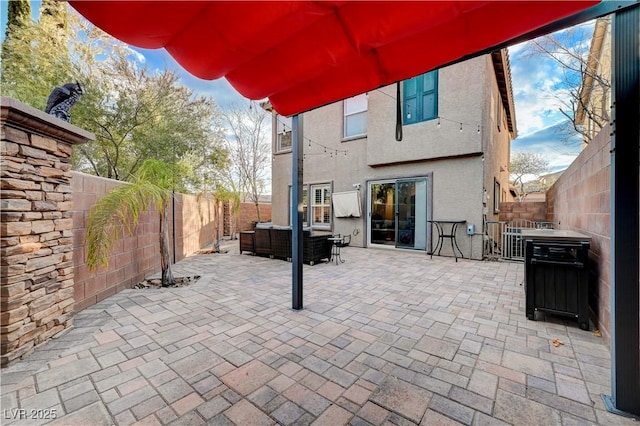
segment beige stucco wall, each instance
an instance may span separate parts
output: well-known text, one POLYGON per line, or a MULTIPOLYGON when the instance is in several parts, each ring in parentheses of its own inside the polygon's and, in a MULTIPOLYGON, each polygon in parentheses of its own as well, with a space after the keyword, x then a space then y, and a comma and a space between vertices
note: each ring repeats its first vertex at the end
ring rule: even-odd
POLYGON ((484 170, 484 180, 487 193, 486 204, 487 221, 499 221, 499 210, 494 210, 494 196, 500 201, 507 201, 509 189, 509 168, 511 140, 512 136, 508 129, 504 107, 502 114, 498 115, 496 107, 502 105, 494 72, 484 73, 485 104, 483 111, 483 120, 485 124, 482 129, 483 139, 483 148, 485 165, 484 170), (494 180, 500 184, 500 194, 494 194, 494 180))
MULTIPOLYGON (((369 115, 367 164, 373 167, 391 163, 421 160, 462 155, 470 153, 479 153, 482 149, 481 135, 477 134, 477 125, 482 125, 482 114, 484 106, 484 95, 485 75, 489 61, 489 56, 472 59, 462 64, 441 69, 438 74, 438 115, 442 117, 439 129, 435 119, 403 127, 403 141, 399 143, 388 143, 395 142, 396 101, 396 86, 389 86, 379 91, 372 92, 369 98, 369 115), (463 132, 458 131, 463 122, 463 132)), ((341 117, 337 124, 342 125, 341 117)))
MULTIPOLYGON (((470 238, 466 236, 466 229, 459 229, 458 242, 466 257, 482 258, 483 191, 485 186, 492 198, 494 177, 501 179, 502 188, 508 188, 508 176, 509 134, 503 125, 498 133, 494 113, 490 112, 491 104, 488 94, 493 91, 495 102, 501 102, 490 56, 485 56, 439 70, 438 110, 442 120, 438 129, 436 119, 403 127, 403 141, 395 141, 396 93, 395 85, 368 92, 368 126, 367 137, 343 141, 343 102, 338 102, 303 114, 304 155, 304 184, 331 183, 333 192, 352 191, 354 184, 359 184, 363 216, 359 218, 332 218, 331 233, 352 234, 352 246, 366 246, 368 219, 367 182, 374 180, 422 176, 429 176, 431 193, 428 217, 436 219, 459 219, 475 225, 477 234, 470 238), (483 160, 483 152, 489 149, 495 151, 483 160), (326 155, 322 146, 329 147, 326 155), (500 174, 500 165, 506 171, 500 174), (464 124, 460 133, 460 122, 464 124)), ((275 153, 275 142, 272 172, 273 188, 272 200, 273 212, 272 219, 275 224, 286 225, 289 221, 289 190, 292 172, 291 153, 275 153)), ((450 247, 444 246, 441 254, 451 255, 450 247)), ((491 197, 488 201, 489 213, 493 214, 491 197)))

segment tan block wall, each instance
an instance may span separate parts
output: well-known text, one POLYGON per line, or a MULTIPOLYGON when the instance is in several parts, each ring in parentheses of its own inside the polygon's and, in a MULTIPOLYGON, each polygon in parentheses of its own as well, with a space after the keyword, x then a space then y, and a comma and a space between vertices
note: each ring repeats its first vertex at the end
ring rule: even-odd
POLYGON ((1 366, 32 352, 36 346, 59 334, 72 325, 74 310, 73 225, 72 212, 71 157, 73 144, 83 143, 93 138, 91 134, 47 114, 8 98, 1 98, 1 182, 0 271, 0 328, 1 366))
POLYGON ((516 220, 547 221, 547 201, 533 202, 528 202, 501 202, 500 205, 499 221, 506 221, 510 222, 516 220))
MULTIPOLYGON (((209 198, 200 198, 194 195, 176 194, 175 206, 176 222, 176 262, 199 251, 213 242, 215 237, 215 219, 219 220, 219 224, 218 231, 220 239, 223 235, 223 203, 218 203, 218 211, 216 216, 216 207, 213 199, 209 198)), ((170 227, 172 222, 172 210, 170 207, 169 219, 170 227)))
POLYGON ((547 214, 548 220, 559 221, 561 229, 575 230, 592 238, 589 256, 592 263, 591 268, 589 304, 598 328, 606 342, 610 343, 610 266, 611 233, 610 225, 610 131, 607 126, 600 133, 597 138, 588 145, 554 185, 547 192, 548 209, 547 214))
MULTIPOLYGON (((253 228, 253 224, 258 221, 257 209, 254 203, 244 202, 246 203, 241 203, 238 220, 238 232, 252 230, 253 228)), ((259 203, 260 215, 260 222, 270 222, 272 219, 272 205, 267 203, 259 203)))
MULTIPOLYGON (((133 236, 125 234, 122 240, 116 244, 110 257, 108 267, 90 271, 86 265, 86 224, 89 210, 101 196, 122 183, 117 181, 80 173, 74 171, 72 185, 74 198, 73 225, 73 258, 76 271, 75 287, 76 312, 100 301, 107 297, 124 289, 131 288, 150 275, 160 272, 159 229, 159 215, 153 211, 143 214, 133 236)), ((179 261, 212 243, 214 238, 214 200, 205 198, 200 199, 192 195, 176 194, 175 209, 176 222, 175 261, 179 261)), ((174 207, 169 205, 170 249, 171 260, 174 261, 173 230, 172 226, 174 207)))

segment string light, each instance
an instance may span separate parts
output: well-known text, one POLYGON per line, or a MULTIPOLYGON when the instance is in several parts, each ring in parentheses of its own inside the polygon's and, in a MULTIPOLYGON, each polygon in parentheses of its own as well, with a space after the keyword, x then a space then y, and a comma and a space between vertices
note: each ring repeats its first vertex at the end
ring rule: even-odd
MULTIPOLYGON (((314 154, 303 154, 303 159, 308 155, 324 155, 327 153, 327 149, 330 149, 329 153, 332 158, 334 153, 336 157, 341 153, 344 153, 345 156, 347 156, 347 150, 340 150, 329 147, 319 143, 305 136, 303 137, 307 142, 308 149, 311 150, 313 144, 323 148, 323 152, 321 152, 314 154)), ((277 121, 281 124, 284 132, 293 129, 288 129, 288 125, 278 118, 281 116, 276 116, 277 121)), ((275 155, 274 160, 275 162, 275 155)))
MULTIPOLYGON (((476 123, 472 124, 449 119, 445 117, 438 115, 436 125, 439 130, 442 124, 442 120, 460 124, 459 125, 459 129, 460 133, 463 133, 463 126, 477 126, 477 134, 481 134, 481 125, 476 123)), ((317 145, 323 149, 323 153, 326 154, 328 147, 331 151, 333 148, 324 145, 312 140, 312 139, 305 136, 304 138, 307 142, 308 149, 311 150, 313 144, 317 145)), ((284 132, 288 130, 286 124, 276 116, 276 118, 283 128, 284 132)), ((335 154, 337 158, 339 153, 344 153, 345 156, 347 156, 347 150, 339 150, 335 149, 335 154)), ((396 97, 388 94, 383 91, 376 89, 378 92, 383 94, 395 100, 396 97)), ((330 157, 333 158, 333 152, 330 151, 330 157)), ((311 155, 322 155, 322 153, 318 153, 316 154, 308 154, 311 155)), ((275 162, 275 156, 274 159, 275 162)))
MULTIPOLYGON (((463 132, 463 126, 467 126, 472 127, 477 126, 480 130, 480 125, 476 123, 471 123, 461 122, 458 120, 452 120, 442 116, 438 115, 436 125, 439 130, 441 128, 441 124, 442 120, 454 123, 458 123, 460 126, 460 132, 463 132)), ((377 88, 376 91, 396 101, 396 97, 385 92, 377 88)), ((407 114, 407 118, 409 118, 409 114, 407 114)), ((480 132, 478 129, 478 135, 480 132)))

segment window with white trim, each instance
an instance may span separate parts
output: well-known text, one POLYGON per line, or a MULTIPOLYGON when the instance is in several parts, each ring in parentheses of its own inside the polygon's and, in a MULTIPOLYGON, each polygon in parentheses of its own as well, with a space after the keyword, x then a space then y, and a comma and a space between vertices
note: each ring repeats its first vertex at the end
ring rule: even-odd
POLYGON ((311 185, 312 203, 312 209, 311 213, 312 227, 325 228, 329 228, 331 221, 331 184, 323 184, 321 185, 311 185))
POLYGON ((276 152, 288 151, 292 149, 292 118, 279 115, 276 115, 277 126, 276 143, 276 152))
MULTIPOLYGON (((303 184, 302 189, 303 219, 303 226, 308 226, 308 196, 307 186, 303 184)), ((291 226, 293 221, 291 216, 292 196, 292 185, 289 188, 289 204, 288 202, 289 208, 289 225, 291 226)))
POLYGON ((367 94, 362 94, 344 100, 344 138, 349 138, 361 136, 365 136, 367 133, 367 115, 368 103, 367 94))

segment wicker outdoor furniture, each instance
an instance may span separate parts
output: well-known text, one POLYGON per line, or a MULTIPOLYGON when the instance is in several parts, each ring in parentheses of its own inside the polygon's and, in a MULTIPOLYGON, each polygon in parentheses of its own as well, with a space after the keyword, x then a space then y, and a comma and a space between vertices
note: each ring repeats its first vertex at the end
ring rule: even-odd
POLYGON ((262 256, 267 256, 272 257, 271 238, 271 226, 257 224, 255 230, 255 254, 262 256))
POLYGON ((244 231, 240 233, 240 255, 244 251, 248 251, 255 255, 255 231, 244 231))
MULTIPOLYGON (((254 243, 254 253, 258 255, 287 260, 292 260, 292 231, 290 227, 276 226, 266 223, 259 224, 255 226, 253 245, 254 243)), ((331 258, 331 250, 332 244, 328 239, 330 235, 326 234, 318 235, 312 235, 310 228, 303 230, 303 262, 312 265, 331 258)), ((241 251, 250 251, 249 248, 244 248, 241 240, 241 251)), ((249 235, 244 238, 249 240, 249 235)), ((246 245, 250 244, 247 240, 246 245)))

